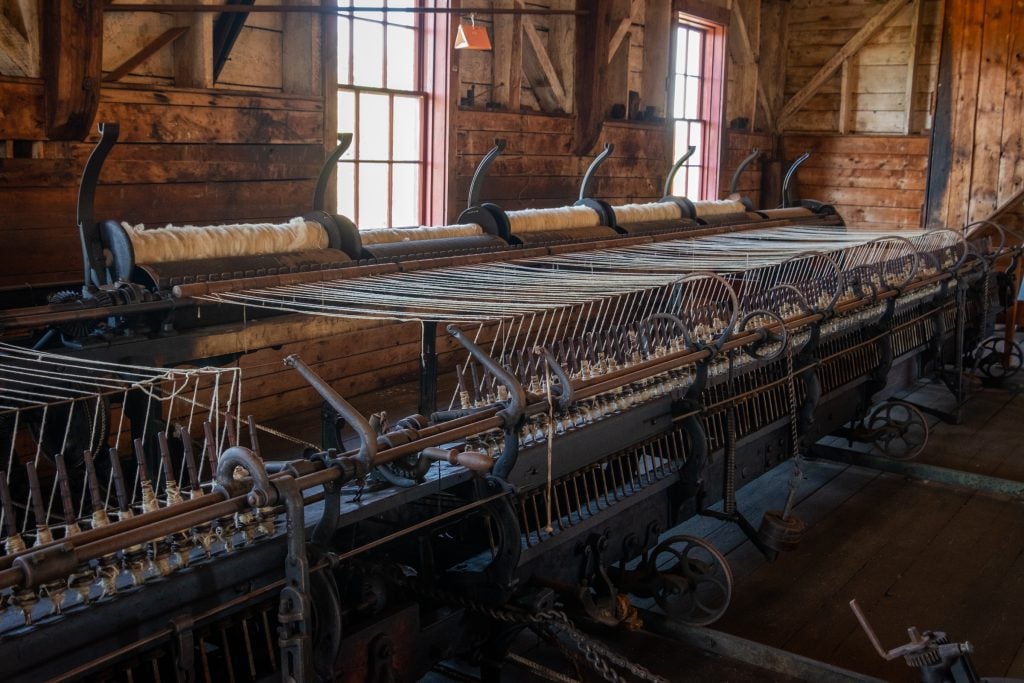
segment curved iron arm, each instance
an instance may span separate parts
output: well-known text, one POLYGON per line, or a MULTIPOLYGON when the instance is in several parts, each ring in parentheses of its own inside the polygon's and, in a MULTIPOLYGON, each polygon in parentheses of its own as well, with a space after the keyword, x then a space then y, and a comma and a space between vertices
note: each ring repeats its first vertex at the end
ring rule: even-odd
POLYGON ((671 168, 666 178, 663 189, 663 196, 666 197, 670 196, 671 192, 671 188, 675 177, 681 167, 696 151, 696 146, 690 145, 687 150, 674 164, 671 168))
POLYGON ((495 145, 481 160, 474 172, 470 185, 467 201, 467 207, 471 208, 478 205, 479 193, 484 179, 490 167, 496 158, 502 154, 505 149, 507 144, 505 139, 497 138, 495 141, 495 145))
POLYGON ((360 442, 359 450, 356 459, 367 471, 373 466, 373 462, 377 449, 377 435, 365 417, 334 390, 296 355, 289 355, 284 359, 284 363, 298 371, 303 377, 324 399, 335 411, 351 425, 358 435, 360 442))
POLYGON ((580 202, 587 198, 590 185, 597 170, 610 155, 614 149, 614 143, 606 143, 602 152, 598 154, 589 166, 581 182, 578 198, 580 202))
POLYGON ((502 366, 472 341, 455 325, 448 325, 447 330, 471 355, 478 362, 506 387, 509 393, 509 400, 506 407, 498 413, 503 417, 507 427, 511 427, 517 424, 522 416, 527 404, 526 393, 519 381, 502 366))
POLYGON ((533 351, 544 359, 551 373, 558 379, 559 385, 558 390, 555 394, 560 408, 566 410, 571 406, 574 401, 574 391, 570 379, 551 351, 544 347, 536 347, 533 351))
POLYGON ((325 161, 321 167, 318 176, 313 198, 313 209, 319 211, 324 210, 324 203, 327 186, 332 173, 333 173, 340 158, 350 148, 353 138, 353 133, 339 133, 337 137, 339 143, 335 149, 325 161))
POLYGON ((739 179, 741 175, 751 163, 761 156, 762 152, 758 148, 754 148, 750 154, 742 160, 734 172, 731 179, 729 187, 729 194, 732 195, 737 193, 737 187, 739 179))
POLYGON ((791 164, 784 177, 782 189, 782 208, 789 207, 789 188, 792 180, 797 170, 811 155, 810 151, 806 151, 791 164))
POLYGON ((240 467, 251 477, 252 486, 247 495, 247 502, 254 507, 263 507, 277 503, 277 491, 270 482, 268 474, 262 461, 257 455, 247 448, 239 446, 234 446, 229 448, 220 455, 215 476, 216 485, 225 491, 226 495, 234 495, 234 490, 237 486, 233 474, 236 467, 240 467))
POLYGON ((95 192, 101 170, 109 153, 118 140, 119 134, 119 124, 110 122, 102 122, 97 125, 100 138, 85 165, 80 182, 77 211, 77 221, 82 247, 84 270, 84 288, 102 285, 101 276, 106 266, 98 225, 94 217, 95 192))

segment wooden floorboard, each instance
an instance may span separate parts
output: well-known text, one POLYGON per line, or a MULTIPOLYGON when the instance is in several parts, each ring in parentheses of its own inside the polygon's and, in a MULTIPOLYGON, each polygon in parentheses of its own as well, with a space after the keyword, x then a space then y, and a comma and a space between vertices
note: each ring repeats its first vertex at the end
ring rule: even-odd
MULTIPOLYGON (((887 663, 876 655, 848 608, 848 600, 857 598, 888 648, 907 642, 907 626, 947 631, 954 639, 971 641, 976 647, 975 662, 983 675, 1024 675, 1024 557, 1024 504, 851 467, 831 477, 814 469, 827 466, 834 473, 835 464, 812 462, 807 465, 807 480, 823 482, 796 505, 797 512, 810 526, 801 547, 768 564, 748 541, 735 545, 737 530, 715 529, 737 579, 731 610, 715 627, 733 634, 887 680, 916 681, 920 678, 900 661, 887 663)), ((929 416, 932 431, 927 449, 918 459, 924 463, 1024 481, 1024 402, 1016 386, 1009 389, 973 387, 960 424, 948 424, 929 416)), ((921 383, 900 395, 916 403, 945 411, 956 407, 950 393, 939 383, 921 383)), ((771 499, 754 484, 746 492, 749 501, 771 499)), ((768 488, 775 491, 782 476, 777 475, 768 488)))

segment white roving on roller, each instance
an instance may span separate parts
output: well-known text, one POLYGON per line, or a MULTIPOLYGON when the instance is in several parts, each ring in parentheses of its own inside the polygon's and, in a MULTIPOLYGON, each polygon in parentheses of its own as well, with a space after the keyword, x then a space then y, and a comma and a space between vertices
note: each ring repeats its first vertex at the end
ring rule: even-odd
POLYGON ((747 210, 741 201, 728 200, 706 200, 693 202, 697 217, 717 216, 731 214, 744 214, 747 210))
POLYGON ((319 223, 298 217, 284 224, 242 224, 203 226, 169 226, 147 230, 144 225, 122 224, 131 241, 137 265, 201 259, 261 255, 324 249, 329 245, 328 234, 319 223))
POLYGON ((360 229, 360 235, 361 243, 365 246, 406 241, 416 241, 432 239, 474 236, 483 235, 483 229, 477 224, 470 223, 441 226, 429 226, 405 228, 376 228, 360 229))
POLYGON ((594 227, 601 224, 600 217, 595 210, 585 206, 566 206, 550 209, 530 209, 506 212, 512 234, 522 234, 543 231, 555 231, 564 229, 594 227))
POLYGON ((673 201, 636 204, 629 204, 612 207, 616 218, 616 222, 620 224, 628 224, 669 220, 679 220, 682 216, 682 211, 680 206, 673 201))

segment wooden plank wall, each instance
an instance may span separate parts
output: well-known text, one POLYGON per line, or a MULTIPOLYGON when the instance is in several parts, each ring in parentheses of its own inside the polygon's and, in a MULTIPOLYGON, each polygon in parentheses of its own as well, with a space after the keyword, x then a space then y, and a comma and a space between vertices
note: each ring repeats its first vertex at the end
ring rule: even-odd
MULTIPOLYGON (((323 104, 321 99, 129 87, 103 88, 98 120, 120 122, 122 135, 104 167, 96 205, 96 217, 152 224, 288 218, 309 210, 316 175, 323 156, 323 104)), ((7 132, 15 139, 34 140, 28 158, 0 158, 0 238, 6 246, 0 253, 0 286, 81 279, 82 261, 76 226, 77 189, 82 169, 92 147, 91 140, 83 143, 45 141, 34 120, 7 132)), ((29 84, 15 88, 0 83, 0 98, 5 104, 13 99, 41 97, 41 85, 29 84)))
POLYGON ((598 143, 589 156, 571 154, 571 144, 575 122, 572 117, 484 112, 461 110, 456 114, 457 140, 449 215, 454 219, 466 206, 468 188, 476 165, 493 145, 495 138, 505 138, 508 146, 491 168, 480 199, 498 204, 507 210, 548 207, 570 204, 576 200, 583 175, 596 154, 608 143, 616 145, 613 153, 600 168, 591 187, 591 195, 616 204, 660 199, 664 178, 671 165, 671 140, 665 126, 625 122, 606 122, 598 143))
MULTIPOLYGON (((109 13, 104 16, 102 44, 104 79, 116 78, 101 85, 98 121, 118 122, 121 127, 120 141, 105 165, 97 198, 97 217, 153 224, 286 218, 308 210, 325 143, 325 104, 319 87, 302 89, 320 79, 318 65, 305 84, 284 83, 286 20, 275 14, 249 15, 219 79, 208 88, 184 87, 175 74, 195 56, 187 53, 185 39, 200 32, 196 25, 137 64, 131 58, 169 30, 212 18, 168 13, 109 13), (119 68, 127 62, 136 64, 129 69, 119 68)), ((0 255, 0 286, 80 280, 81 256, 76 226, 77 184, 96 135, 83 142, 50 141, 45 126, 44 84, 38 67, 40 26, 32 2, 17 5, 32 10, 23 17, 28 35, 23 42, 31 60, 0 59, 0 207, 0 238, 6 247, 0 255)), ((303 36, 292 36, 295 44, 320 44, 320 20, 316 17, 303 36)), ((0 53, 17 56, 22 53, 1 42, 0 53)), ((196 49, 205 55, 211 48, 196 49)))
POLYGON ((959 226, 985 218, 1024 188, 1024 3, 1020 0, 947 0, 945 42, 940 83, 945 95, 939 98, 937 114, 942 125, 936 129, 944 135, 943 143, 934 145, 929 182, 928 225, 933 226, 959 226))
MULTIPOLYGON (((862 49, 849 59, 847 133, 904 133, 908 69, 912 56, 912 22, 915 6, 911 3, 893 17, 862 49)), ((793 0, 787 10, 785 82, 784 92, 786 100, 795 95, 834 54, 885 4, 886 0, 840 3, 824 0, 793 0)), ((914 78, 910 133, 931 129, 932 100, 935 92, 942 18, 942 0, 922 0, 921 19, 916 37, 918 50, 914 78)), ((839 131, 840 125, 841 73, 837 72, 787 124, 786 131, 839 131)))
POLYGON ((834 204, 849 225, 855 227, 878 229, 916 228, 921 224, 929 143, 928 136, 810 135, 787 134, 783 138, 784 158, 791 160, 808 150, 812 156, 799 168, 796 187, 798 196, 834 204))

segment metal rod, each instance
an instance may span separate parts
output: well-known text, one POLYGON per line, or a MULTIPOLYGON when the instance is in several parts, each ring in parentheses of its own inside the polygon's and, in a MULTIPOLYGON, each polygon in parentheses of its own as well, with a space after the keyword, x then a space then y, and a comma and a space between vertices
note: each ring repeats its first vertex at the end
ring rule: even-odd
POLYGON ((481 9, 467 8, 380 7, 357 6, 353 7, 323 7, 315 5, 284 5, 270 6, 182 4, 151 4, 117 3, 108 5, 104 8, 104 12, 115 12, 206 13, 306 13, 329 14, 368 13, 403 13, 441 15, 519 15, 552 16, 558 15, 585 16, 590 14, 590 10, 581 10, 494 8, 481 9))

